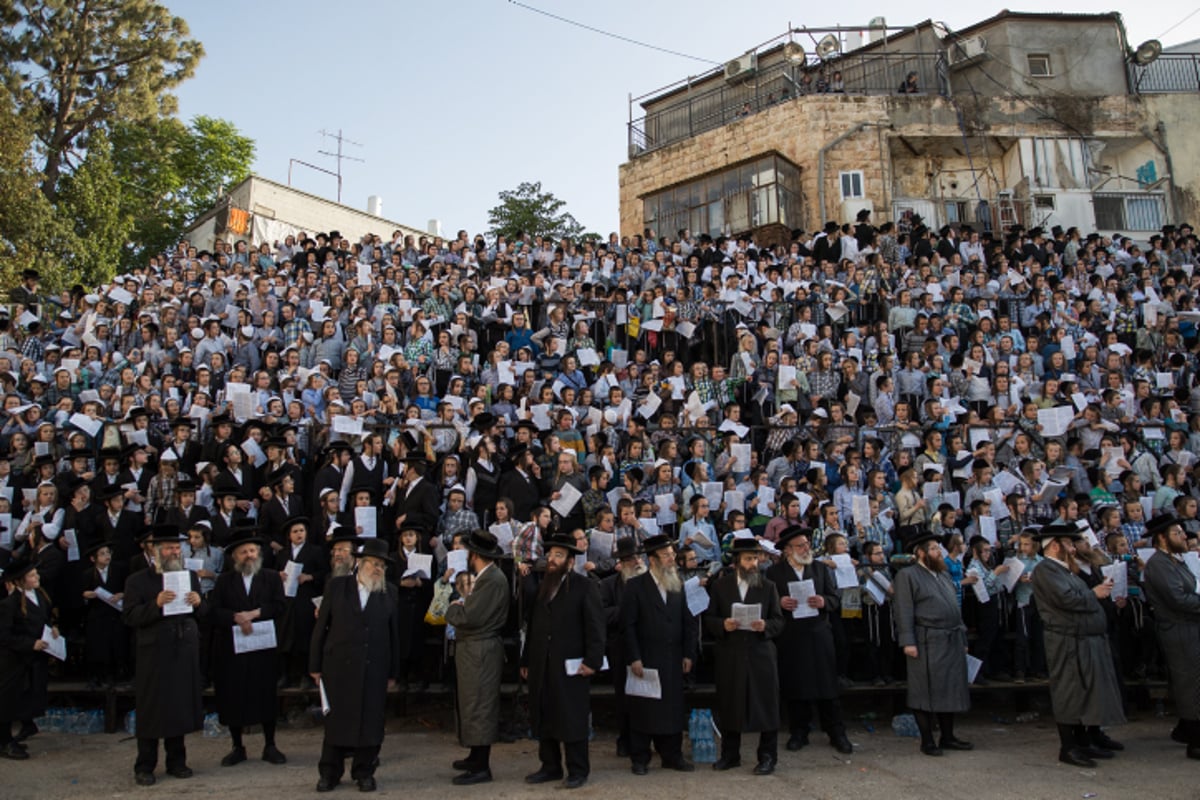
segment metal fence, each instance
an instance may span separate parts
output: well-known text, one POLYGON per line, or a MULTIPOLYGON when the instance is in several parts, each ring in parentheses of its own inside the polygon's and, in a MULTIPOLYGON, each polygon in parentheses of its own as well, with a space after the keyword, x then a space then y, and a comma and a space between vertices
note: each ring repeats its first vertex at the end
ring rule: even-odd
POLYGON ((1140 66, 1132 63, 1128 66, 1130 88, 1137 94, 1200 92, 1200 54, 1164 54, 1150 64, 1140 66))

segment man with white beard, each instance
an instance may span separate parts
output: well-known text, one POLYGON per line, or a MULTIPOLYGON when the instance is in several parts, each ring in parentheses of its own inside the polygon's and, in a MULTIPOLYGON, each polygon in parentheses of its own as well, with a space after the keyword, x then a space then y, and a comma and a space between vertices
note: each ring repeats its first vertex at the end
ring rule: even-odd
POLYGON ((930 756, 942 756, 945 749, 972 750, 972 744, 954 736, 954 714, 967 711, 970 706, 966 664, 967 638, 954 585, 948 574, 942 550, 934 534, 922 529, 905 542, 905 548, 916 556, 916 564, 900 571, 894 582, 894 618, 897 630, 897 642, 906 656, 908 705, 912 709, 921 734, 921 752, 930 756), (932 732, 934 713, 938 719, 941 735, 940 741, 935 743, 932 732))
POLYGON ((158 755, 158 740, 164 740, 167 774, 180 779, 190 778, 193 773, 186 763, 185 734, 202 729, 204 716, 200 662, 200 641, 197 619, 208 614, 207 603, 201 598, 199 577, 193 572, 189 573, 191 590, 184 599, 191 610, 187 613, 165 616, 162 608, 176 599, 175 592, 164 590, 164 573, 183 571, 182 538, 174 525, 155 525, 143 541, 152 547, 154 568, 137 571, 127 579, 124 596, 123 621, 136 631, 135 705, 137 713, 136 730, 138 753, 135 765, 135 781, 140 786, 154 785, 158 755))
MULTIPOLYGON (((628 582, 647 571, 635 538, 627 537, 618 540, 616 544, 617 571, 600 582, 600 599, 606 622, 606 655, 610 665, 625 665, 621 619, 621 604, 628 582)), ((617 758, 624 758, 629 756, 630 723, 622 676, 614 672, 613 686, 616 709, 619 720, 619 730, 617 742, 617 758)))
POLYGON ((322 750, 319 763, 318 793, 332 791, 341 780, 347 757, 352 757, 351 775, 361 792, 376 791, 374 775, 383 738, 387 708, 387 690, 398 680, 403 653, 399 626, 398 589, 386 581, 386 567, 394 561, 383 539, 367 539, 357 553, 357 573, 328 580, 313 635, 309 655, 309 671, 314 682, 322 688, 327 706, 322 750))
POLYGON ((854 748, 846 735, 840 703, 835 642, 830 615, 840 613, 840 595, 832 570, 820 561, 814 561, 811 545, 811 530, 794 524, 779 532, 777 544, 785 556, 767 571, 766 577, 775 584, 785 616, 784 632, 776 639, 781 694, 788 716, 790 735, 786 745, 788 751, 797 751, 808 745, 813 705, 817 707, 819 725, 829 738, 830 745, 842 754, 851 754, 854 748), (800 601, 790 595, 789 583, 812 581, 813 588, 804 605, 810 610, 806 616, 794 616, 800 601))
POLYGON ((648 556, 649 571, 627 582, 621 606, 624 647, 624 663, 630 672, 642 679, 648 669, 656 669, 661 687, 661 699, 626 696, 630 717, 630 756, 634 775, 646 775, 648 768, 652 739, 665 768, 686 772, 694 771, 694 765, 682 756, 682 732, 686 717, 683 676, 691 670, 697 656, 698 640, 698 622, 686 605, 671 539, 663 534, 645 539, 642 547, 648 556))
POLYGON ((330 549, 331 578, 342 577, 351 574, 355 565, 355 549, 361 542, 359 538, 352 533, 340 533, 335 529, 332 536, 327 540, 327 544, 330 549))

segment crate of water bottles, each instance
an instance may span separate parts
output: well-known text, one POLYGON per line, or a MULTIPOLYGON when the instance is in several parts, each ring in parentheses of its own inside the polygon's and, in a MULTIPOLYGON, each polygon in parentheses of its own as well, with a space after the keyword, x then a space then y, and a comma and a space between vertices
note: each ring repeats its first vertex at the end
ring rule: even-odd
POLYGON ((717 759, 717 748, 715 738, 715 727, 713 721, 711 709, 692 709, 689 720, 689 739, 691 743, 692 760, 697 763, 714 763, 717 759))

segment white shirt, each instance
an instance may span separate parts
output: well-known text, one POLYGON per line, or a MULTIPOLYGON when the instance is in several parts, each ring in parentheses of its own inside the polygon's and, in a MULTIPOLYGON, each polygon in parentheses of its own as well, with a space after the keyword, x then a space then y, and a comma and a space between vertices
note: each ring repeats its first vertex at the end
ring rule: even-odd
POLYGON ((667 591, 651 573, 652 579, 659 591, 659 593, 664 603, 666 602, 667 598, 667 591))
POLYGON ((243 576, 243 583, 248 596, 250 592, 251 585, 253 578, 252 576, 243 576))
POLYGON ((36 590, 32 589, 27 589, 23 591, 25 595, 28 600, 36 605, 40 605, 37 594, 36 590))
POLYGON ((422 480, 423 480, 423 476, 419 476, 407 486, 405 497, 406 499, 411 493, 417 484, 422 480))
POLYGON ((740 598, 743 602, 745 600, 749 586, 745 580, 740 577, 738 577, 737 582, 740 598))
POLYGON ((360 582, 357 583, 358 594, 360 602, 360 608, 365 610, 369 597, 370 591, 360 582))
POLYGON ((108 568, 103 568, 98 571, 100 577, 101 583, 107 583, 108 568))
POLYGON ((299 544, 294 544, 291 546, 292 560, 294 561, 297 557, 299 552, 303 546, 303 543, 299 544))

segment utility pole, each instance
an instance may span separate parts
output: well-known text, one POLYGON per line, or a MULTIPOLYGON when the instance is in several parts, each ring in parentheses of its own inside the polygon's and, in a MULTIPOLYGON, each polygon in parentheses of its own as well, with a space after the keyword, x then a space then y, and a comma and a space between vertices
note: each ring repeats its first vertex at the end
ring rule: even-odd
POLYGON ((364 146, 362 144, 345 138, 340 127, 335 135, 323 129, 319 133, 324 138, 334 138, 337 144, 336 153, 324 150, 318 150, 319 154, 336 159, 336 174, 338 185, 337 201, 341 203, 342 183, 342 162, 345 160, 365 163, 365 159, 345 155, 343 151, 343 143, 360 147, 364 146))

